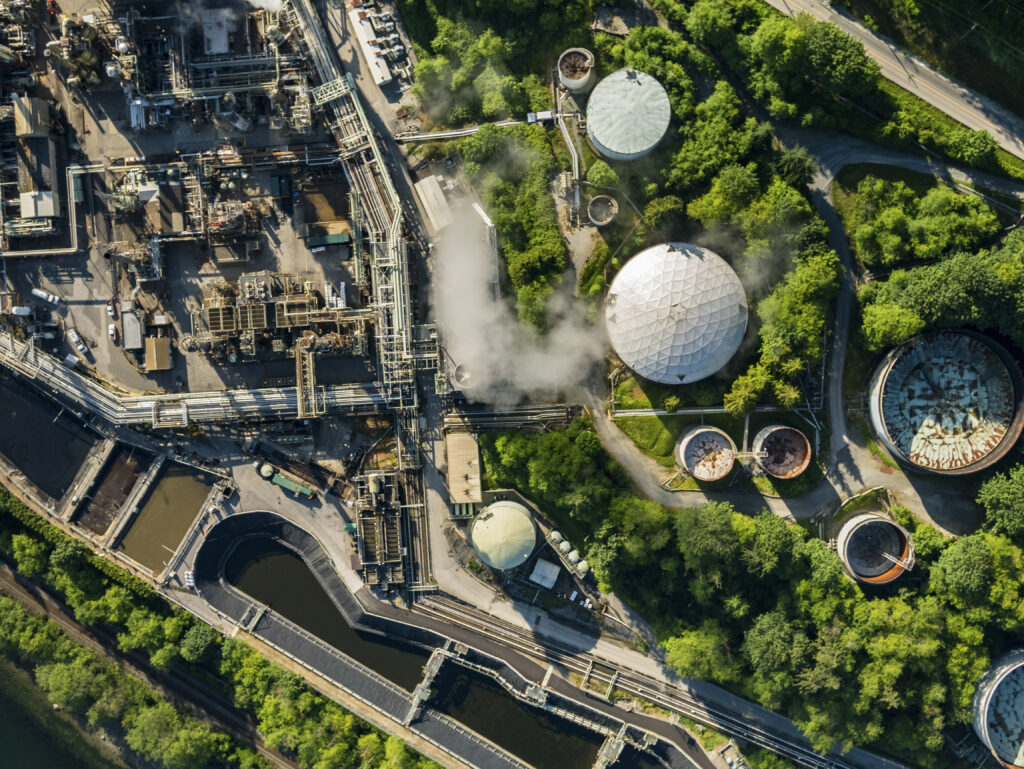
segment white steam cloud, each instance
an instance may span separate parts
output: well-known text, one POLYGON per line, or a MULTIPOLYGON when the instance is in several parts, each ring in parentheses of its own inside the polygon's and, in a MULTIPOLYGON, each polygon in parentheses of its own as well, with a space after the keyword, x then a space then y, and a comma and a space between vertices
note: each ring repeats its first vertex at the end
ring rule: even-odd
POLYGON ((436 249, 433 280, 435 313, 450 363, 458 364, 470 379, 464 394, 472 400, 503 406, 513 405, 526 396, 553 395, 571 390, 583 383, 604 353, 605 345, 603 330, 586 323, 579 303, 569 294, 556 294, 549 305, 549 330, 543 336, 523 323, 506 300, 494 297, 495 261, 486 240, 486 231, 481 218, 467 205, 456 210, 454 222, 445 229, 436 249))
POLYGON ((277 11, 281 10, 283 4, 282 0, 248 0, 251 5, 257 8, 264 9, 271 11, 277 11))

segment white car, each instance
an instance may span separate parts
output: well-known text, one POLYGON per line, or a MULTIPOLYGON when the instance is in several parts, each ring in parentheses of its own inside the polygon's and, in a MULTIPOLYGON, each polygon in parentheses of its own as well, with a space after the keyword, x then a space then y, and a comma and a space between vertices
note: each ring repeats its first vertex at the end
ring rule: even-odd
POLYGON ((116 317, 113 301, 109 299, 106 304, 106 311, 108 315, 111 319, 115 319, 116 317))
POLYGON ((68 330, 67 334, 69 342, 83 355, 87 354, 88 349, 81 337, 74 328, 68 330))
POLYGON ((34 288, 30 291, 32 295, 55 306, 58 306, 60 301, 56 296, 40 289, 34 288))
POLYGON ((108 334, 111 340, 115 343, 117 342, 118 334, 116 324, 110 323, 108 326, 108 334))

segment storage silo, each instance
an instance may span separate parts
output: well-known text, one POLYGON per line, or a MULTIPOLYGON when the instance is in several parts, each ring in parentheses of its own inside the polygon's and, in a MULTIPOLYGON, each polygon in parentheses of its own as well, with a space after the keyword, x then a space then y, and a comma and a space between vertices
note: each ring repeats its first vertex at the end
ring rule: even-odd
POLYGON ((606 326, 614 351, 630 369, 643 378, 671 385, 696 382, 717 372, 733 357, 743 338, 747 321, 747 301, 743 287, 733 269, 716 254, 702 247, 684 243, 668 243, 653 246, 637 254, 615 276, 605 301, 606 326))
POLYGON ((627 67, 607 76, 593 90, 587 103, 587 127, 588 135, 596 150, 605 157, 622 161, 637 159, 652 151, 665 134, 671 120, 671 106, 666 91, 654 76, 627 67))
POLYGON ((868 512, 853 516, 843 524, 837 538, 837 551, 845 567, 856 580, 872 584, 887 584, 913 568, 914 562, 913 542, 908 532, 894 521, 877 512, 868 512))
POLYGON ((1023 388, 1020 369, 1004 348, 991 339, 971 331, 945 331, 917 336, 890 353, 876 369, 869 388, 869 408, 873 427, 888 451, 905 465, 931 473, 954 476, 973 473, 990 466, 1006 455, 1020 436, 1024 421, 1024 411, 1019 406, 1023 388))
POLYGON ((528 559, 536 545, 536 532, 530 511, 522 505, 513 501, 504 500, 493 503, 482 510, 473 520, 470 531, 470 541, 480 558, 489 566, 495 569, 504 570, 518 567, 528 559))
POLYGON ((1024 648, 1009 652, 993 662, 976 686, 973 707, 973 727, 980 739, 998 760, 1010 769, 1024 767, 1024 648))
POLYGON ((724 479, 733 468, 737 451, 735 444, 729 435, 716 427, 701 425, 696 425, 685 431, 680 437, 676 445, 675 456, 677 465, 699 481, 711 482, 724 479))
POLYGON ((618 212, 618 203, 614 198, 608 195, 597 195, 591 199, 587 207, 587 212, 588 218, 592 224, 598 227, 604 227, 611 223, 614 219, 618 212))
POLYGON ((593 87, 596 77, 595 59, 592 53, 584 48, 569 48, 560 55, 557 65, 559 82, 573 94, 587 92, 593 87))
POLYGON ((808 439, 801 431, 787 425, 770 425, 761 429, 754 437, 753 450, 760 466, 767 474, 780 479, 789 479, 797 477, 809 466, 811 458, 811 448, 808 439))

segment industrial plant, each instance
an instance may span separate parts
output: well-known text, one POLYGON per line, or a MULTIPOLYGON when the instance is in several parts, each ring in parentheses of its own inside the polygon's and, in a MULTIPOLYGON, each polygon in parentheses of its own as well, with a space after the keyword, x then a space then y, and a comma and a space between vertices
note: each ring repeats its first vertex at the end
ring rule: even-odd
POLYGON ((891 519, 879 513, 868 512, 855 515, 844 522, 837 536, 836 549, 849 574, 861 582, 877 585, 890 583, 914 567, 914 550, 911 536, 904 528, 891 519))
POLYGON ((666 384, 691 384, 713 375, 729 362, 740 346, 747 325, 747 298, 738 276, 722 258, 705 248, 687 243, 667 243, 650 247, 633 257, 615 276, 605 300, 605 319, 609 337, 615 352, 626 366, 643 378, 666 384))
POLYGON ((974 332, 957 331, 926 334, 916 337, 890 353, 875 371, 869 389, 869 404, 872 426, 889 452, 910 468, 936 474, 954 476, 974 473, 991 466, 1007 454, 1020 436, 1024 423, 1024 412, 1021 408, 1022 386, 1021 373, 1015 361, 997 342, 974 332))
POLYGON ((1024 767, 1024 650, 1016 649, 1008 652, 993 662, 976 686, 973 707, 973 728, 983 743, 1001 763, 1009 769, 1024 767))

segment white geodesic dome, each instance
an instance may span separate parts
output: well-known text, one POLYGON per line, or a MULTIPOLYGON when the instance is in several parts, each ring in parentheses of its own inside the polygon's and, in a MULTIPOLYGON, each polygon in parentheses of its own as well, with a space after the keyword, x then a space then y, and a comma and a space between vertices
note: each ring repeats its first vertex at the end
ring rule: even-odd
POLYGON ((666 384, 692 383, 712 375, 724 366, 736 352, 744 335, 747 319, 746 295, 737 275, 720 256, 702 247, 684 243, 667 243, 651 247, 634 256, 617 274, 606 297, 605 320, 611 343, 617 354, 628 367, 644 378, 666 384))

